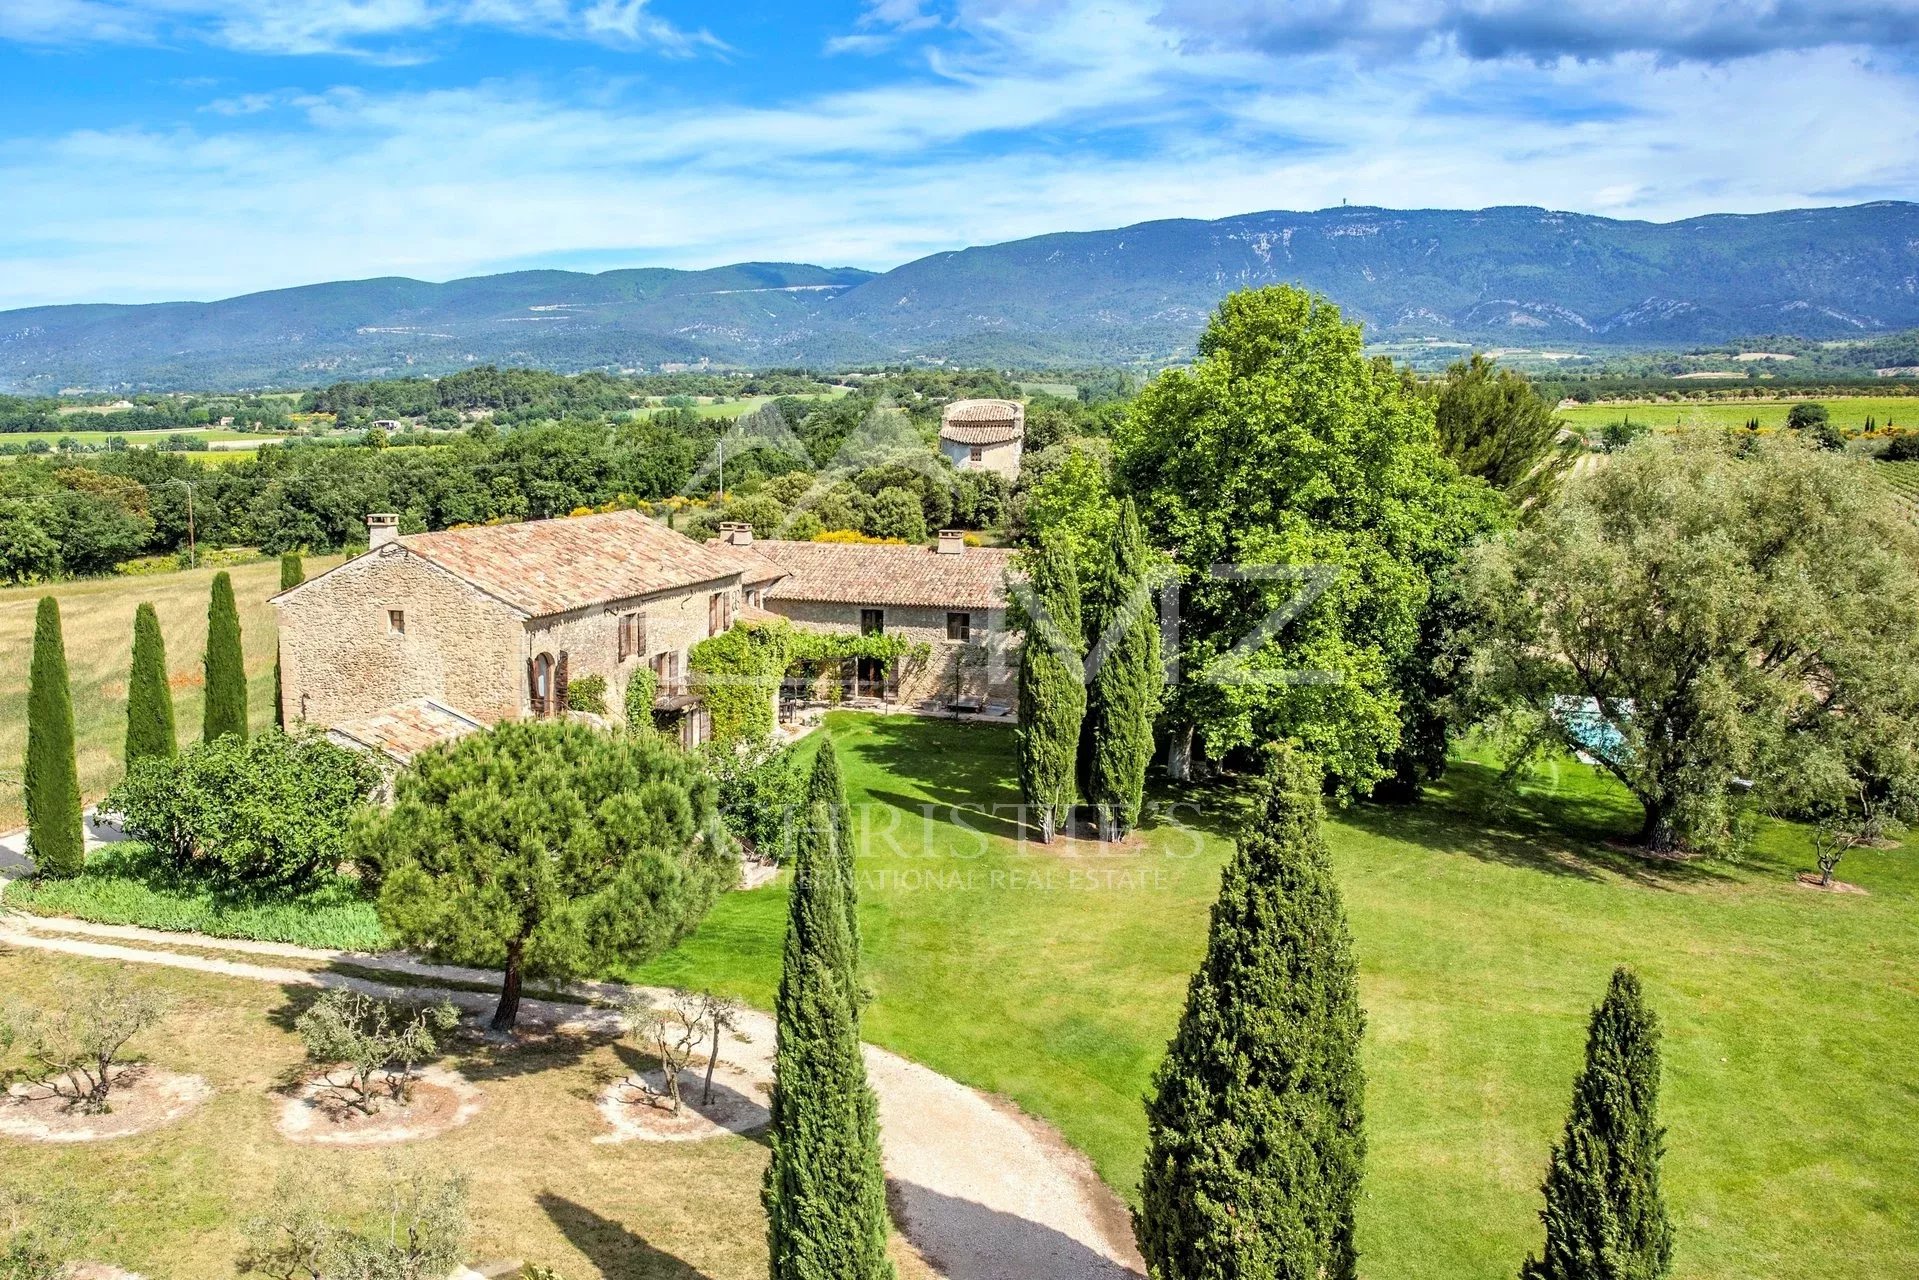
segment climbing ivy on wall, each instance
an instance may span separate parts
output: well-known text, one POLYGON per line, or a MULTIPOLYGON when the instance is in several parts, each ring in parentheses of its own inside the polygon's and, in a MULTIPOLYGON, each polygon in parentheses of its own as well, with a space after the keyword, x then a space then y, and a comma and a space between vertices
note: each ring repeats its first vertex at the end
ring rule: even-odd
POLYGON ((890 675, 901 662, 923 662, 931 653, 930 643, 908 641, 898 636, 818 632, 797 629, 782 621, 741 623, 692 647, 687 655, 693 682, 709 713, 712 739, 720 744, 768 736, 774 728, 774 689, 786 674, 816 673, 850 659, 865 658, 885 662, 890 675))

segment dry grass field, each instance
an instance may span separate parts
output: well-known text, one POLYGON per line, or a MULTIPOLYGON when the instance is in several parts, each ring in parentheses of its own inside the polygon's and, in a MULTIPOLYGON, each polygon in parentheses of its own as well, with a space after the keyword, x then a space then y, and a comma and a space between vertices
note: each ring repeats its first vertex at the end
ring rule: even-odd
MULTIPOLYGON (((158 991, 170 1006, 168 1020, 135 1045, 160 1069, 201 1075, 216 1091, 207 1102, 179 1121, 136 1137, 65 1146, 6 1141, 0 1154, 8 1179, 76 1194, 104 1227, 90 1252, 154 1280, 196 1280, 235 1275, 243 1221, 267 1207, 281 1173, 337 1171, 371 1186, 390 1158, 432 1172, 464 1172, 471 1181, 472 1262, 514 1257, 549 1266, 569 1280, 757 1280, 767 1267, 759 1191, 767 1153, 758 1138, 729 1136, 698 1142, 595 1144, 605 1127, 593 1104, 603 1080, 628 1072, 638 1060, 629 1048, 568 1036, 503 1051, 475 1044, 457 1049, 448 1062, 479 1086, 483 1109, 470 1123, 436 1137, 385 1148, 317 1147, 290 1143, 274 1127, 284 1088, 310 1071, 290 1023, 315 992, 177 970, 135 966, 127 978, 158 991)), ((23 951, 0 955, 0 987, 28 1002, 51 999, 112 967, 102 962, 23 951)), ((902 1280, 930 1280, 930 1274, 902 1250, 902 1280)))
MULTIPOLYGON (((41 596, 52 593, 60 602, 74 704, 80 782, 89 799, 97 798, 121 777, 127 683, 135 611, 141 602, 154 603, 164 632, 181 741, 198 738, 201 720, 202 657, 211 584, 217 569, 204 569, 160 575, 95 579, 0 590, 0 763, 0 832, 18 827, 25 821, 20 775, 26 744, 27 683, 36 606, 41 596)), ((265 601, 278 590, 279 568, 276 559, 230 568, 239 607, 250 688, 251 717, 256 726, 272 721, 272 670, 277 643, 274 610, 265 601)), ((338 556, 307 558, 309 577, 340 561, 338 556)))

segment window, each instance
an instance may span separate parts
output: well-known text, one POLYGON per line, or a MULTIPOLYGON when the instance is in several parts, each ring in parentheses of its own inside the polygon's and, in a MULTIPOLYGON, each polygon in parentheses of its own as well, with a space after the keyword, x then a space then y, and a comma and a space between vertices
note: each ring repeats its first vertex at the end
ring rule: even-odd
POLYGON ((646 647, 646 631, 644 614, 637 612, 629 612, 618 617, 617 661, 644 654, 646 647))
POLYGON ((983 458, 983 447, 979 445, 971 445, 969 451, 969 459, 971 463, 978 464, 982 462, 983 458))
POLYGON ((389 629, 390 633, 396 635, 405 635, 405 618, 404 611, 395 609, 387 611, 389 629))
POLYGON ((709 596, 709 636, 716 635, 730 628, 733 622, 733 608, 731 595, 727 592, 715 592, 709 596))
POLYGON ((668 651, 656 655, 651 660, 651 665, 656 677, 656 695, 662 697, 679 696, 682 692, 680 666, 680 654, 676 651, 668 651))
POLYGON ((884 633, 884 611, 880 609, 862 609, 860 617, 860 631, 862 635, 878 635, 884 633))
POLYGON ((971 621, 969 612, 948 612, 946 616, 946 636, 949 641, 965 642, 970 641, 971 621))

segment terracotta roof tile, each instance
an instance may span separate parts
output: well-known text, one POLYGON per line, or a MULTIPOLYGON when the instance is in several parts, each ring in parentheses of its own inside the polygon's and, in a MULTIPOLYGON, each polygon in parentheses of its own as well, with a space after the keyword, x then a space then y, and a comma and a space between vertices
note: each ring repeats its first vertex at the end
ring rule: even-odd
POLYGON ((1022 438, 1024 430, 1024 406, 1018 402, 998 399, 970 399, 956 401, 946 406, 942 414, 941 437, 961 444, 983 444, 1000 443, 1022 438))
POLYGON ((335 723, 328 732, 383 753, 404 765, 416 754, 430 747, 459 738, 484 728, 482 723, 430 699, 423 698, 396 705, 367 715, 335 723))
POLYGON ((751 552, 779 567, 786 575, 769 588, 768 599, 880 605, 970 608, 998 608, 1007 604, 1006 576, 1014 561, 1011 549, 970 547, 959 553, 941 553, 930 547, 909 545, 870 545, 772 540, 753 542, 751 552))
POLYGON ((621 511, 590 516, 536 521, 403 536, 397 543, 532 616, 546 616, 588 606, 732 577, 750 564, 736 549, 697 542, 637 512, 621 511))

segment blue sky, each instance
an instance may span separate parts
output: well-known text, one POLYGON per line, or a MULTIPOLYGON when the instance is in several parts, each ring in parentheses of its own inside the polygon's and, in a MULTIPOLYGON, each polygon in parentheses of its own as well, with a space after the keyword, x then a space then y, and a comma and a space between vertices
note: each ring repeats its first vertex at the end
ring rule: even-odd
POLYGON ((1527 204, 1646 219, 1919 196, 1919 0, 733 0, 0 0, 0 308, 63 302, 210 298, 319 280, 398 274, 433 280, 521 267, 703 266, 742 260, 794 260, 882 269, 930 252, 1052 231, 1340 203, 1432 208, 1527 204))

